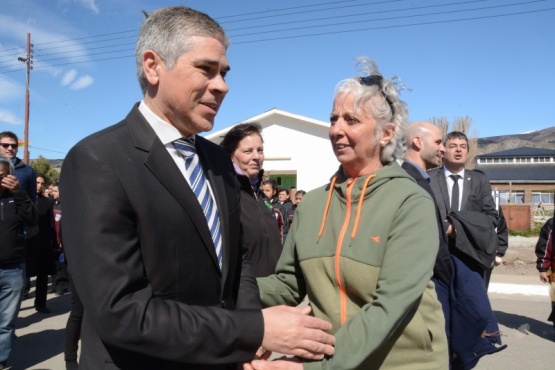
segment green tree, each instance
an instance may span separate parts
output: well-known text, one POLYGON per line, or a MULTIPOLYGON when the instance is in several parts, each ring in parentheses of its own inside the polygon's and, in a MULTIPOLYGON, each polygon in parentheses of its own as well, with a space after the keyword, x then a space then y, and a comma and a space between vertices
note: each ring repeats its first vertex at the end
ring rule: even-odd
POLYGON ((52 165, 49 160, 39 155, 39 159, 31 160, 29 164, 37 173, 43 174, 46 178, 46 183, 49 184, 53 182, 58 182, 60 174, 58 170, 54 167, 52 165))

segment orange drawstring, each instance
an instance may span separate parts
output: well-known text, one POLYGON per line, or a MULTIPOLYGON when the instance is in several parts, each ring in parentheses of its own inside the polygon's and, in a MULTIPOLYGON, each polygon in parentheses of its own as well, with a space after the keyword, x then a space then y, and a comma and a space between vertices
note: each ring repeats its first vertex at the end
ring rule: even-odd
POLYGON ((369 183, 369 182, 377 175, 373 174, 366 179, 362 188, 359 199, 357 212, 353 229, 351 236, 351 240, 355 238, 358 227, 360 216, 360 214, 365 193, 365 191, 369 183))
POLYGON ((318 238, 320 238, 323 232, 326 220, 330 205, 333 192, 333 188, 337 178, 337 176, 334 176, 331 181, 330 186, 329 194, 327 200, 326 205, 323 216, 320 230, 319 231, 318 238))

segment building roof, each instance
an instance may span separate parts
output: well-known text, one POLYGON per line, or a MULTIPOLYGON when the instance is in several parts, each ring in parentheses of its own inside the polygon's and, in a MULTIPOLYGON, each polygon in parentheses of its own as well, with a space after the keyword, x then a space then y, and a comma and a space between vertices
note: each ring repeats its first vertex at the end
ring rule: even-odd
POLYGON ((477 156, 477 158, 498 158, 502 157, 504 158, 523 157, 535 157, 542 156, 540 157, 551 156, 555 156, 555 150, 539 148, 527 147, 522 147, 506 150, 485 154, 477 156))
POLYGON ((233 124, 215 132, 213 132, 205 136, 207 139, 219 144, 228 131, 236 125, 240 123, 249 122, 257 122, 262 125, 263 130, 267 125, 270 118, 281 117, 292 119, 298 123, 315 127, 320 130, 328 130, 330 125, 326 122, 321 121, 311 118, 305 116, 299 115, 276 108, 273 108, 265 112, 237 123, 233 124))
POLYGON ((519 164, 487 164, 477 165, 476 169, 480 170, 486 174, 491 182, 496 182, 501 181, 506 182, 510 181, 524 183, 522 182, 541 183, 555 183, 555 163, 521 163, 519 164))

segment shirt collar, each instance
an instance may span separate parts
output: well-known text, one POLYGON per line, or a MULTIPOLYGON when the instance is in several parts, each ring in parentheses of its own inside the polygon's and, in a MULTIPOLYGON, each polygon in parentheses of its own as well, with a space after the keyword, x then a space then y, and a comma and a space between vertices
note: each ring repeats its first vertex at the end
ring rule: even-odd
POLYGON ((415 163, 411 161, 407 160, 404 161, 414 166, 424 178, 425 179, 429 181, 430 176, 429 175, 425 170, 415 163))
MULTIPOLYGON (((139 110, 153 129, 161 141, 163 145, 171 144, 176 140, 180 139, 183 137, 179 131, 173 126, 158 116, 147 106, 143 100, 139 105, 139 110)), ((193 134, 188 139, 192 140, 194 144, 197 136, 193 134)))
POLYGON ((461 176, 461 178, 464 178, 465 173, 465 169, 463 168, 460 172, 456 173, 454 173, 448 170, 446 166, 443 167, 445 175, 446 178, 453 174, 455 174, 461 176))

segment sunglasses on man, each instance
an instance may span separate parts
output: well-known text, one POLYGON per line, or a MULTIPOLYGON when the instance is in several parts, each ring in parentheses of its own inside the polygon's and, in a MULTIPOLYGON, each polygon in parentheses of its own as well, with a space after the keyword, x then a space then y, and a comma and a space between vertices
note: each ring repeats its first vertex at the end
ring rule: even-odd
POLYGON ((18 148, 18 144, 4 143, 0 143, 1 146, 5 149, 6 149, 10 147, 13 149, 17 149, 18 148))

